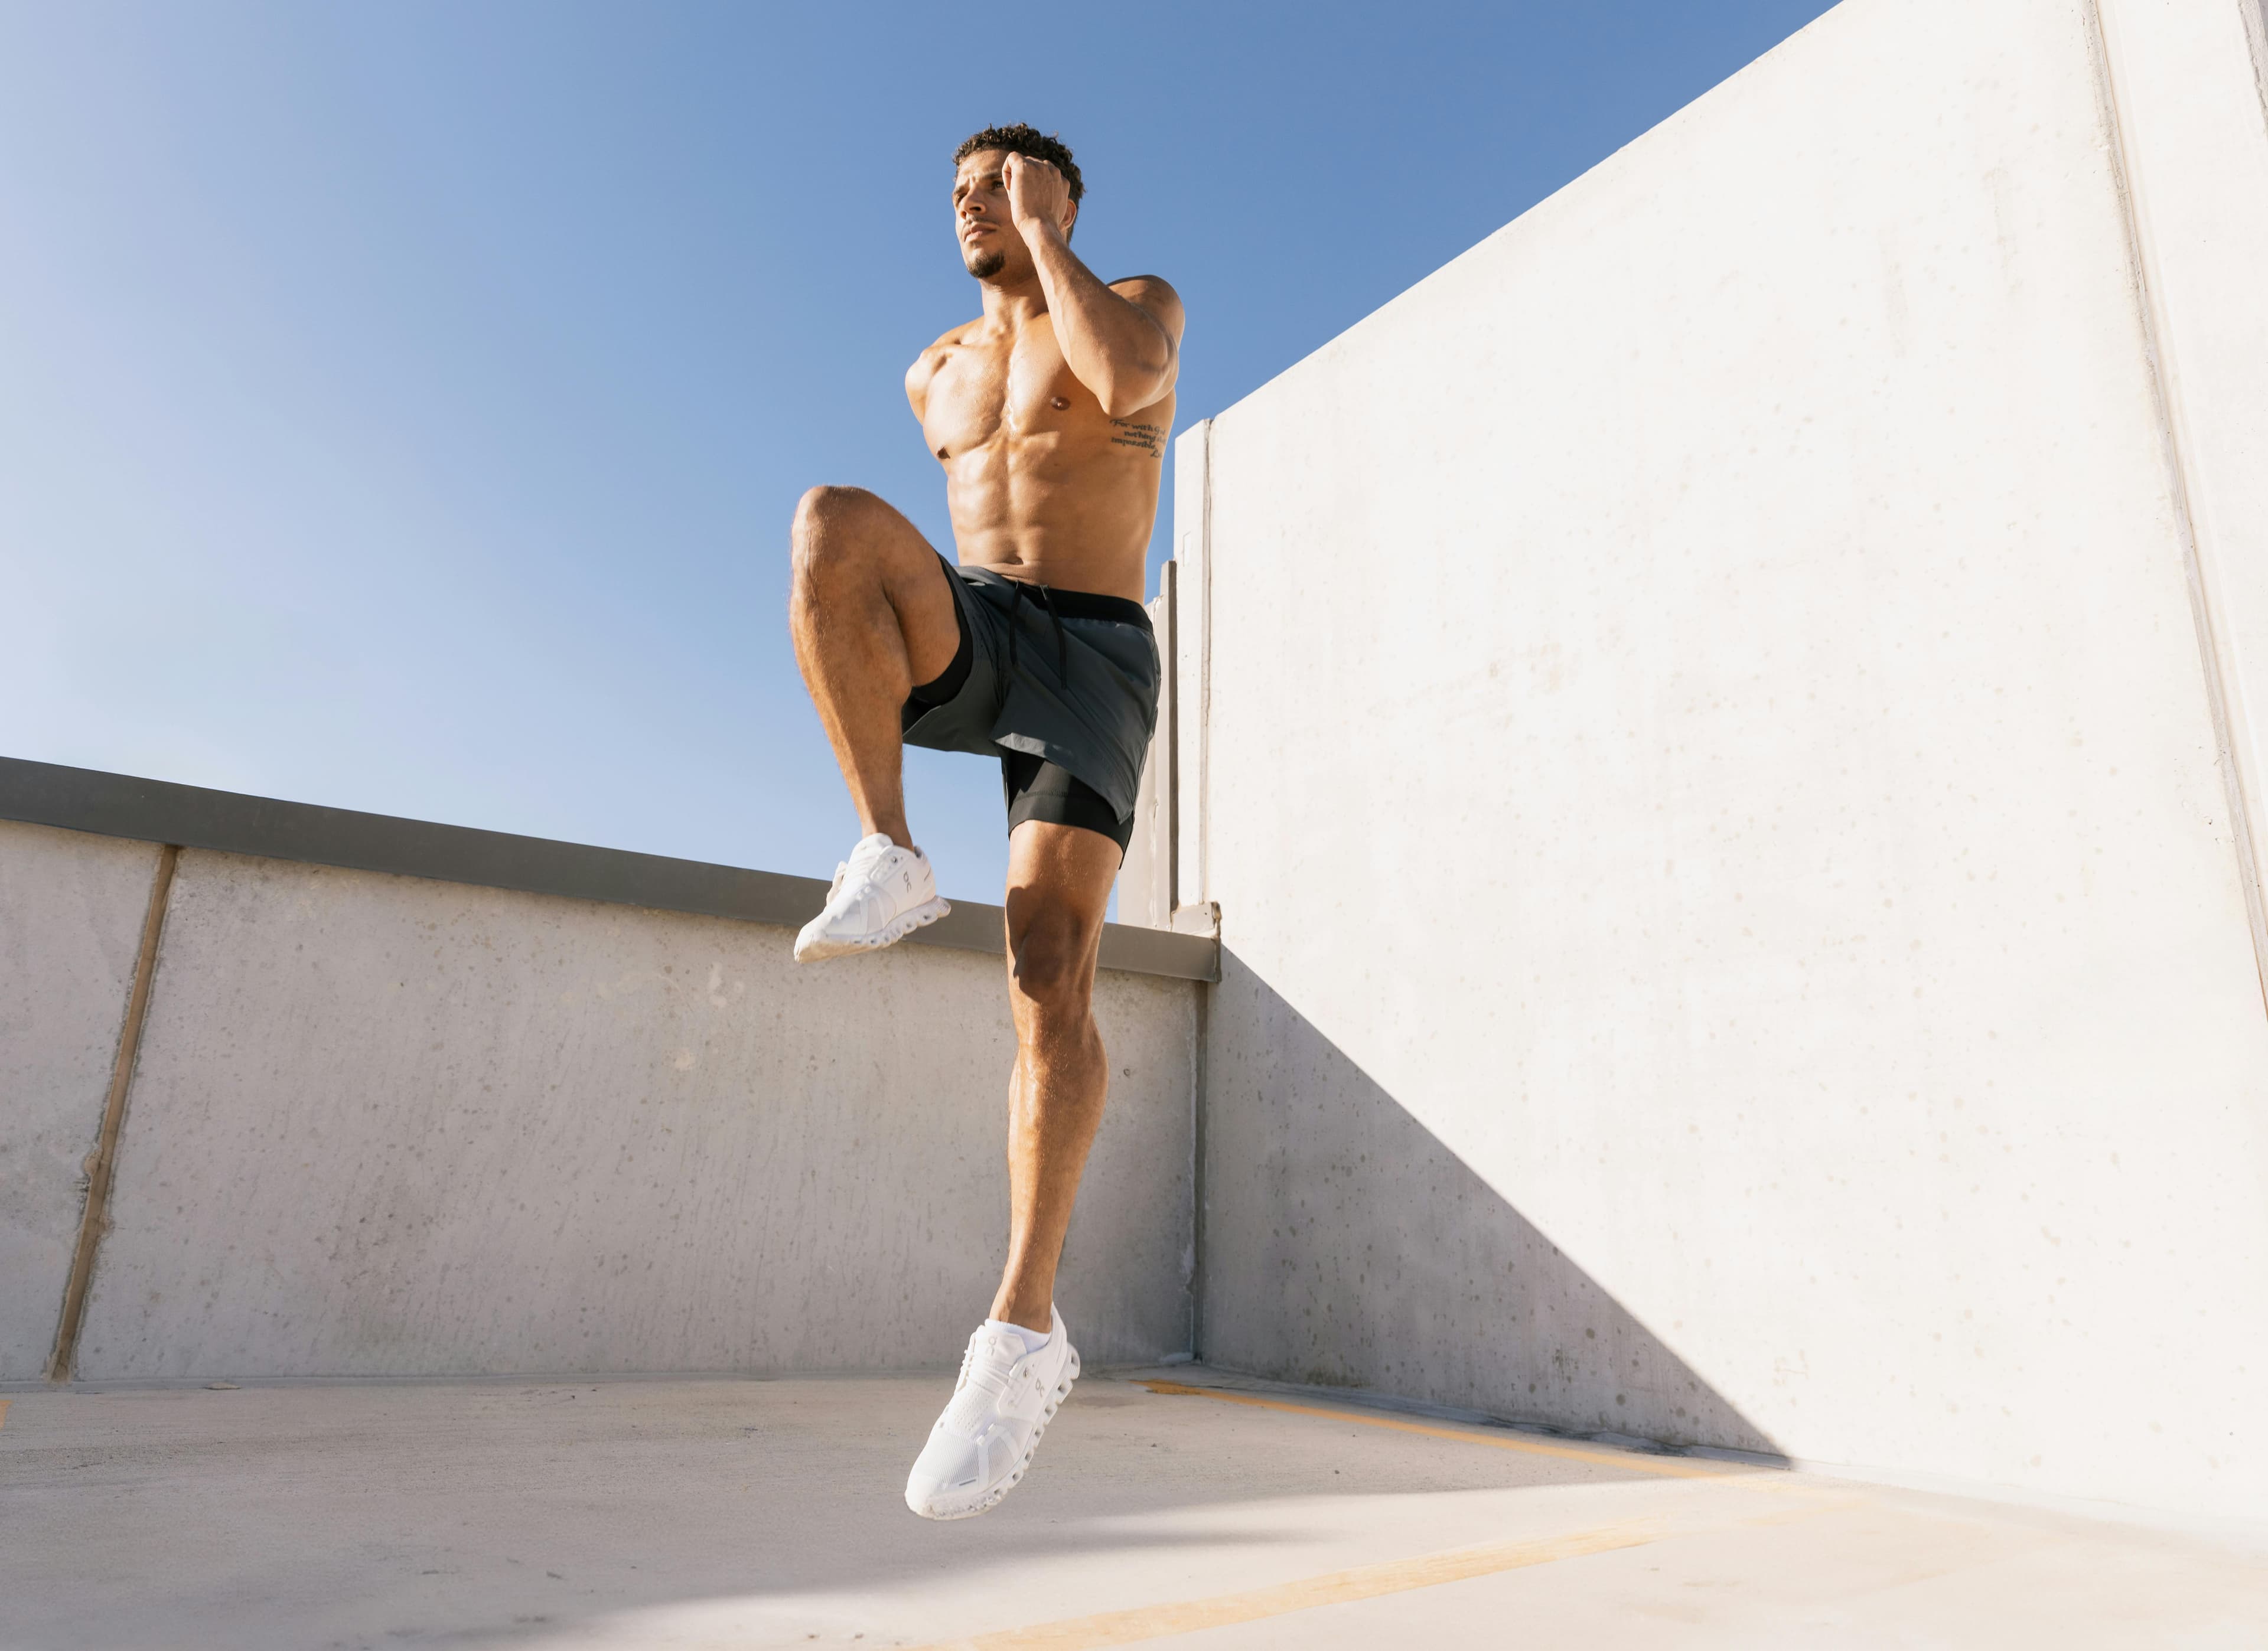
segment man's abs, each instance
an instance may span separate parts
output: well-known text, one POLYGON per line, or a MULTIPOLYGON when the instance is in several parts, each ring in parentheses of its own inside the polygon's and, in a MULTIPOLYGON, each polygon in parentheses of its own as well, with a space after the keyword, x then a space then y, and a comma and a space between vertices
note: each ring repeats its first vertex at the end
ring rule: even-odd
POLYGON ((1011 338, 976 329, 940 342, 922 387, 924 430, 946 473, 948 506, 961 561, 1032 583, 1140 599, 1174 406, 1173 395, 1122 418, 1113 418, 1066 365, 1043 316, 1011 338))
MULTIPOLYGON (((947 502, 960 561, 1028 583, 1140 600, 1144 592, 1145 556, 1159 503, 1163 460, 1111 450, 1112 438, 1080 432, 1001 437, 947 464, 947 502)), ((1162 451, 1171 415, 1169 403, 1137 415, 1154 432, 1147 437, 1162 451)))

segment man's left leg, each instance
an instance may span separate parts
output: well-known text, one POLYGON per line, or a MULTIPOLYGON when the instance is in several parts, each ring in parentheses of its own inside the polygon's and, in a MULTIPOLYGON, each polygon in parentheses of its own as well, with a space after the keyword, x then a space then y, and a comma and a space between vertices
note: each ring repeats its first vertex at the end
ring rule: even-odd
POLYGON ((1092 1013, 1093 982, 1108 900, 1123 855, 1117 841, 1082 827, 1027 818, 1011 833, 1006 911, 1008 985, 1019 1047, 1009 1090, 1010 1229, 1008 1257, 989 1319, 971 1338, 960 1383, 909 1477, 907 1504, 923 1516, 946 1520, 985 1512, 1005 1496, 1027 1471, 1044 1428, 1079 1372, 1078 1356, 1051 1300, 1056 1271, 1086 1156, 1102 1115, 1108 1077, 1107 1058, 1092 1013))
POLYGON ((1123 856, 1115 840, 1079 827, 1028 819, 1012 834, 1005 912, 1009 994, 1019 1046, 1009 1095, 1010 1238, 1005 1266, 991 1317, 1046 1335, 1049 1331, 1055 1273, 1084 1166, 1104 1107, 1108 1065, 1091 1009, 1094 978, 1108 898, 1123 856))

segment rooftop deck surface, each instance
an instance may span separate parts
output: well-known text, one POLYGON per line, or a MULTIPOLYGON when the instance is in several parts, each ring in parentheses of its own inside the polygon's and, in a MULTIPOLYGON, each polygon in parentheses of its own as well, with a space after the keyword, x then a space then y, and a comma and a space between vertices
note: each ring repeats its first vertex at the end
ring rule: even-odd
POLYGON ((1197 1651, 1263 1647, 2255 1647, 2268 1642, 2268 1559, 2252 1539, 2196 1536, 1361 1407, 1189 1368, 1089 1376, 1051 1428, 1031 1479, 991 1515, 946 1525, 915 1520, 899 1501, 904 1471, 950 1384, 950 1377, 423 1383, 15 1392, 0 1419, 0 1638, 11 1650, 420 1647, 964 1647, 1032 1651, 1158 1642, 1197 1651))

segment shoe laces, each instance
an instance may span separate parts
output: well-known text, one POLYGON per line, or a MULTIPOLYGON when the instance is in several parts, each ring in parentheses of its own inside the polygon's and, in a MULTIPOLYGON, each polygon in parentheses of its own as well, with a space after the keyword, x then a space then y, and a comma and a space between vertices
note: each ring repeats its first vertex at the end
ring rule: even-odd
MULTIPOLYGON (((965 1349, 954 1391, 959 1393, 969 1385, 973 1375, 981 1368, 978 1357, 979 1349, 993 1338, 993 1332, 982 1329, 972 1335, 965 1349)), ((1007 1370, 1013 1368, 1013 1359, 999 1373, 1000 1380, 991 1384, 991 1390, 996 1391, 1004 1385, 1007 1370)))
POLYGON ((884 839, 877 844, 874 839, 867 839, 854 849, 838 875, 845 879, 853 875, 873 880, 882 867, 888 863, 894 855, 912 853, 884 839))
POLYGON ((939 1418, 938 1427, 963 1435, 973 1435, 984 1427, 996 1405, 1009 1391, 1008 1376, 1015 1363, 995 1367, 994 1361, 980 1357, 979 1350, 989 1339, 989 1332, 981 1331, 973 1335, 964 1354, 954 1396, 939 1418))
POLYGON ((849 860, 838 864, 827 902, 830 908, 843 894, 846 887, 865 884, 857 891, 861 902, 879 897, 880 875, 893 854, 900 852, 895 845, 885 840, 878 848, 869 848, 865 840, 853 851, 849 860))

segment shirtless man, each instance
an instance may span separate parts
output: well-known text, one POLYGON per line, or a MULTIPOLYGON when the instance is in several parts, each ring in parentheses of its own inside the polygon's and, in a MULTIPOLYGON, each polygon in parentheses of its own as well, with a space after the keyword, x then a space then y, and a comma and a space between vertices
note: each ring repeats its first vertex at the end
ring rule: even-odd
POLYGON ((952 197, 962 261, 982 292, 983 316, 945 334, 913 363, 905 387, 929 448, 943 464, 960 566, 947 564, 901 512, 858 488, 814 488, 795 516, 790 622, 799 662, 858 811, 864 833, 795 948, 800 961, 879 950, 948 911, 903 813, 901 744, 991 755, 1001 760, 1010 833, 1005 914, 1008 994, 1019 1046, 1009 1090, 1010 1226, 1006 1265, 988 1318, 971 1337, 954 1394, 911 1470, 905 1497, 915 1514, 942 1520, 986 1512, 1019 1481, 1080 1366, 1051 1293, 1079 1177, 1104 1105, 1108 1064, 1090 1006, 1107 901, 1130 833, 1138 784, 1156 715, 1161 666, 1141 598, 1174 399, 1183 310, 1172 288, 1153 276, 1101 283, 1070 249, 1084 185, 1068 149, 1026 125, 981 131, 959 146, 952 197))

